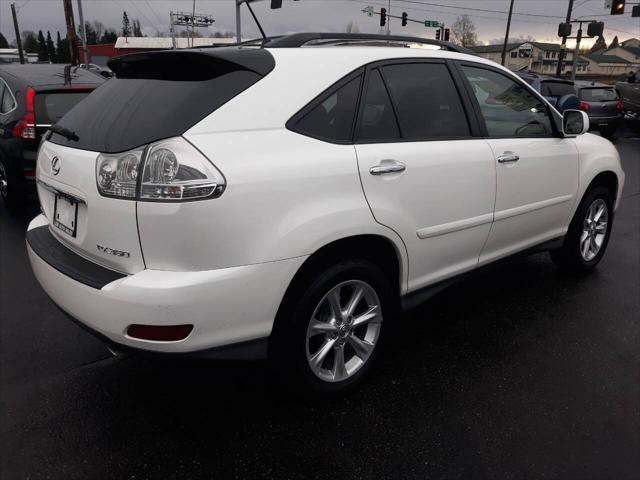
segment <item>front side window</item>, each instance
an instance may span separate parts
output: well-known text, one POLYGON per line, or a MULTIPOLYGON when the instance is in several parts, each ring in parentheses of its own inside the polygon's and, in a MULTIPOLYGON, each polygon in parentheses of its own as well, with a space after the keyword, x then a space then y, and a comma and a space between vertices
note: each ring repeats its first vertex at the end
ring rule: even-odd
POLYGON ((553 132, 547 106, 522 85, 502 74, 482 68, 463 66, 462 69, 470 84, 477 100, 486 125, 488 135, 492 137, 541 137, 552 136, 553 132))
POLYGON ((352 131, 362 77, 358 76, 341 87, 316 106, 296 123, 294 130, 313 137, 331 141, 344 142, 351 140, 352 131))
POLYGON ((435 63, 410 63, 385 66, 381 69, 397 114, 402 138, 409 140, 418 140, 440 138, 449 138, 470 137, 469 125, 459 95, 446 65, 435 63))

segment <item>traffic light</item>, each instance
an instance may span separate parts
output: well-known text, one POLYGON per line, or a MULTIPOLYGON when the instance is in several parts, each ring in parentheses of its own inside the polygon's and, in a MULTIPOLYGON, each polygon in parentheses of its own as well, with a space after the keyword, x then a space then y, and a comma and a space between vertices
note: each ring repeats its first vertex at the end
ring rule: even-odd
POLYGON ((632 17, 640 17, 640 5, 637 5, 632 8, 632 17))
POLYGON ((401 23, 402 26, 407 26, 408 16, 407 12, 403 12, 401 18, 402 22, 401 23))
POLYGON ((558 36, 561 37, 566 37, 570 36, 572 31, 572 27, 571 23, 560 23, 558 27, 558 36))
POLYGON ((444 41, 449 41, 450 33, 450 32, 449 28, 445 28, 444 31, 444 41))
POLYGON ((387 12, 386 8, 381 8, 380 11, 380 25, 381 27, 386 25, 387 15, 386 11, 387 12))
POLYGON ((436 30, 436 34, 435 38, 436 40, 440 40, 441 30, 439 29, 436 30))
POLYGON ((282 0, 271 0, 271 9, 278 9, 282 7, 282 0))
POLYGON ((603 35, 604 23, 602 22, 591 22, 588 24, 588 28, 587 33, 589 37, 599 37, 603 35))
POLYGON ((611 15, 621 15, 624 13, 625 5, 626 0, 613 0, 611 6, 611 12, 610 10, 611 15))

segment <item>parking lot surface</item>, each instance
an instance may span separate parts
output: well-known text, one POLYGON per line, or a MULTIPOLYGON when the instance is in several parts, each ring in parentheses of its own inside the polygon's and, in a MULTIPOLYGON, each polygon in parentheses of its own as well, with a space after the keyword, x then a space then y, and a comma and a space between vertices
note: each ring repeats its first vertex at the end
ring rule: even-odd
POLYGON ((65 318, 43 292, 30 271, 24 244, 25 227, 38 210, 36 203, 13 215, 0 205, 0 474, 3 479, 286 478, 487 478, 633 479, 640 473, 640 165, 640 136, 628 131, 616 141, 628 179, 605 258, 593 274, 578 278, 561 275, 545 254, 511 260, 446 291, 402 318, 374 377, 364 388, 344 400, 322 405, 306 404, 271 381, 265 363, 158 362, 137 358, 115 359, 99 341, 65 318))

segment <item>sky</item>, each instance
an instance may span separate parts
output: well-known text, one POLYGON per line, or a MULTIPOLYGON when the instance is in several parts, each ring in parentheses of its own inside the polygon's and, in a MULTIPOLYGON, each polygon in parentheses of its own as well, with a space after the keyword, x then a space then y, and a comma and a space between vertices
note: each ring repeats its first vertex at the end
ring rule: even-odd
MULTIPOLYGON (((275 10, 269 8, 270 0, 254 2, 253 7, 267 34, 274 35, 300 31, 344 32, 349 22, 354 22, 360 32, 380 33, 379 16, 369 17, 361 9, 371 5, 376 11, 384 6, 394 16, 406 11, 412 20, 435 20, 451 25, 459 15, 468 14, 476 24, 479 43, 496 43, 504 39, 509 0, 391 0, 391 9, 388 0, 283 0, 283 8, 275 10)), ((85 21, 99 20, 107 26, 121 30, 123 10, 131 19, 138 18, 146 35, 155 36, 158 31, 169 32, 169 11, 192 11, 193 0, 82 0, 85 21)), ((565 19, 568 0, 515 0, 510 39, 533 37, 537 41, 557 42, 557 24, 565 19)), ((62 0, 0 0, 0 30, 10 42, 15 37, 10 8, 11 2, 17 5, 20 30, 50 30, 55 39, 55 31, 66 32, 62 0)), ((640 18, 631 18, 631 5, 623 16, 610 16, 604 6, 606 0, 574 0, 574 18, 596 19, 605 22, 605 39, 608 43, 617 35, 621 41, 633 37, 640 38, 640 18)), ((212 14, 215 21, 212 27, 198 29, 204 37, 216 31, 235 31, 235 0, 196 0, 196 13, 212 14)), ((416 23, 401 27, 399 19, 391 19, 391 33, 434 38, 435 30, 416 23)), ((257 38, 259 32, 244 5, 242 11, 243 38, 257 38)), ((77 0, 72 0, 77 24, 77 0)), ((594 41, 587 38, 582 44, 588 46, 594 41)))

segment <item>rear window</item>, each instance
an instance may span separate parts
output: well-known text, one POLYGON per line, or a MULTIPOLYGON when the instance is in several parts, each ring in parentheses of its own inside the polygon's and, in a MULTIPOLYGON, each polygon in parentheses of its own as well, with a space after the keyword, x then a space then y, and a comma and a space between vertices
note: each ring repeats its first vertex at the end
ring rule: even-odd
POLYGON ((76 92, 50 93, 40 93, 35 96, 36 121, 40 125, 46 124, 51 125, 57 122, 74 106, 89 95, 90 91, 80 91, 76 92))
POLYGON ((275 65, 273 58, 266 50, 244 51, 237 49, 217 49, 212 53, 193 51, 169 51, 125 56, 110 62, 109 66, 116 72, 117 77, 109 80, 69 111, 58 124, 77 134, 78 141, 72 141, 58 134, 52 134, 50 140, 55 143, 81 149, 109 153, 125 151, 159 140, 180 135, 228 101, 263 78, 275 65))
POLYGON ((542 82, 541 89, 541 95, 548 97, 561 97, 568 94, 575 94, 576 93, 573 85, 566 83, 558 82, 546 81, 542 82))
POLYGON ((598 102, 615 101, 618 99, 618 95, 615 89, 611 88, 587 88, 581 90, 580 95, 581 100, 588 102, 598 102))

